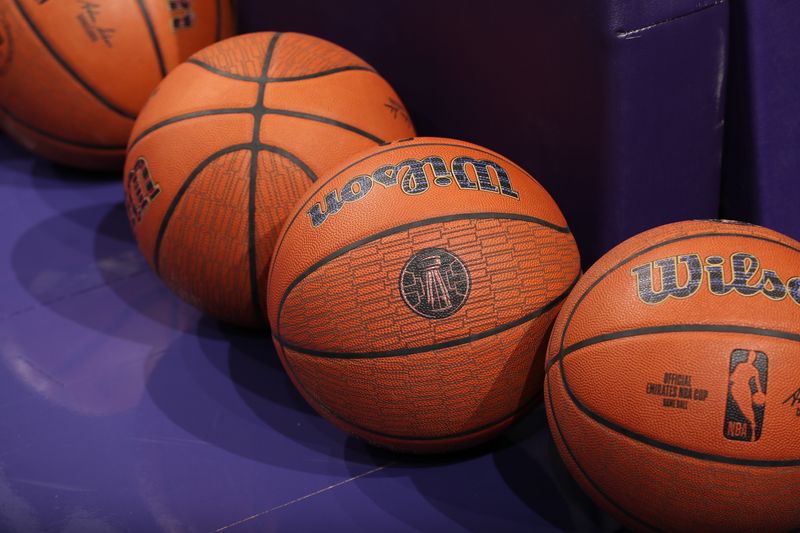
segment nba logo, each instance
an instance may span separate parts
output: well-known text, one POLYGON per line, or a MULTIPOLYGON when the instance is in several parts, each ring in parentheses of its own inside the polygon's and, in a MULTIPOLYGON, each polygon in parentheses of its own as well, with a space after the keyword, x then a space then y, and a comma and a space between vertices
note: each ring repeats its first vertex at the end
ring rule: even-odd
POLYGON ((761 436, 765 411, 768 373, 768 357, 764 352, 744 349, 736 349, 731 353, 729 367, 727 400, 725 414, 724 437, 730 440, 753 442, 759 440, 761 436))

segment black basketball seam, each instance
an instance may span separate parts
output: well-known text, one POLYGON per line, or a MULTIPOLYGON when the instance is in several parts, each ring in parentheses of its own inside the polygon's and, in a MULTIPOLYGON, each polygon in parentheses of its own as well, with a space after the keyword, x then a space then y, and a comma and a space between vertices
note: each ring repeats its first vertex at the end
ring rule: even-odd
POLYGON ((157 59, 160 71, 161 77, 162 78, 166 76, 167 72, 159 41, 158 40, 152 20, 146 7, 143 0, 136 0, 147 27, 151 42, 153 46, 157 59))
POLYGON ((778 338, 796 342, 800 342, 800 334, 780 330, 721 324, 677 324, 671 325, 643 327, 603 334, 580 341, 566 347, 550 360, 546 367, 546 371, 569 355, 584 348, 612 340, 659 334, 708 332, 717 333, 739 333, 751 335, 778 338))
POLYGON ((194 179, 212 162, 222 156, 238 151, 251 150, 256 149, 259 151, 268 151, 287 157, 290 161, 297 162, 304 164, 300 159, 276 146, 261 144, 243 143, 241 144, 233 145, 220 150, 211 155, 200 163, 190 174, 184 182, 171 203, 166 212, 158 233, 154 249, 154 257, 153 261, 156 273, 159 273, 159 260, 161 243, 165 234, 169 222, 180 201, 194 179))
MULTIPOLYGON (((800 461, 778 462, 761 462, 750 460, 739 460, 731 458, 710 456, 689 450, 683 450, 679 448, 655 441, 644 436, 640 436, 620 426, 616 426, 609 421, 602 421, 599 416, 591 412, 577 400, 568 384, 561 354, 564 350, 567 332, 577 309, 591 291, 611 274, 629 262, 651 251, 676 242, 706 237, 740 237, 772 243, 800 253, 800 249, 772 238, 735 232, 704 232, 672 238, 647 247, 629 256, 610 268, 594 281, 578 298, 575 304, 569 312, 561 335, 559 351, 554 358, 560 358, 559 367, 564 385, 566 391, 577 408, 596 422, 618 433, 665 451, 695 458, 701 460, 746 466, 765 467, 775 467, 800 466, 800 461)), ((552 367, 548 360, 546 372, 552 367)))
POLYGON ((283 294, 278 308, 276 333, 278 338, 282 338, 280 331, 280 324, 281 314, 286 300, 294 288, 309 275, 326 264, 354 249, 387 236, 414 228, 440 223, 463 220, 500 219, 524 221, 539 225, 566 234, 570 233, 568 228, 558 226, 539 218, 530 216, 511 213, 487 212, 479 213, 466 213, 429 218, 397 226, 369 235, 333 252, 310 266, 298 275, 287 287, 283 294))
POLYGON ((55 61, 82 87, 99 102, 109 109, 123 117, 128 119, 135 120, 136 115, 127 112, 110 101, 87 83, 77 73, 55 50, 51 43, 47 40, 22 6, 20 0, 13 0, 18 10, 37 38, 48 51, 55 61))
POLYGON ((366 131, 346 123, 323 116, 302 112, 283 109, 271 108, 265 108, 264 111, 266 114, 279 115, 302 119, 309 120, 329 125, 355 133, 372 141, 378 144, 384 144, 384 140, 366 131))
POLYGON ((567 317, 562 334, 560 346, 560 350, 563 349, 567 331, 575 312, 585 298, 594 288, 611 274, 629 262, 651 251, 667 245, 686 240, 713 236, 718 237, 744 237, 776 244, 794 251, 800 253, 800 249, 777 240, 766 237, 733 232, 705 232, 694 234, 686 235, 674 238, 654 244, 635 253, 608 269, 583 292, 578 299, 567 317))
POLYGON ((558 364, 565 390, 576 407, 587 416, 599 424, 619 434, 657 449, 679 455, 710 462, 725 464, 763 468, 800 467, 800 460, 766 460, 742 459, 696 451, 668 444, 635 432, 623 426, 606 419, 596 414, 579 401, 569 386, 567 382, 562 360, 558 364))
POLYGON ((252 140, 252 148, 249 175, 248 226, 248 252, 250 276, 251 296, 252 303, 258 320, 264 329, 269 329, 263 306, 259 294, 257 263, 256 236, 256 205, 258 166, 258 148, 260 144, 261 124, 265 108, 264 100, 269 69, 277 42, 282 33, 276 32, 271 38, 267 48, 258 85, 257 98, 253 107, 254 121, 252 140))
POLYGON ((125 152, 126 146, 97 145, 70 140, 59 136, 32 125, 22 120, 10 112, 7 108, 0 106, 0 112, 4 113, 10 119, 23 127, 51 140, 61 143, 70 145, 81 148, 100 150, 117 151, 125 152))
POLYGON ((299 353, 323 358, 346 359, 374 359, 388 357, 398 357, 439 350, 462 345, 484 339, 517 327, 543 315, 554 309, 564 301, 581 276, 578 275, 566 290, 543 306, 514 320, 484 331, 463 337, 425 346, 409 348, 371 352, 336 352, 317 350, 303 347, 284 340, 279 333, 273 332, 273 337, 285 347, 299 353))
POLYGON ((261 303, 260 303, 257 271, 256 242, 256 225, 255 218, 257 186, 258 162, 258 150, 252 148, 249 170, 248 213, 248 262, 250 278, 251 300, 256 316, 262 326, 266 324, 266 321, 261 303))
POLYGON ((239 144, 226 147, 212 154, 196 166, 183 183, 170 204, 167 209, 160 225, 156 240, 154 247, 153 262, 155 272, 160 275, 160 248, 168 226, 175 211, 179 203, 188 189, 199 174, 210 164, 217 159, 225 155, 238 151, 243 151, 252 149, 252 144, 239 144))
POLYGON ((278 83, 298 81, 323 77, 346 71, 364 71, 378 74, 373 68, 366 66, 353 65, 347 66, 337 67, 305 75, 278 77, 270 77, 269 82, 278 83))
POLYGON ((308 390, 297 376, 281 344, 280 349, 283 354, 282 360, 287 371, 294 377, 293 381, 301 391, 329 414, 339 420, 362 431, 381 437, 410 442, 420 441, 424 442, 439 441, 465 437, 485 430, 501 424, 508 420, 513 418, 528 410, 539 397, 534 395, 512 412, 496 420, 471 429, 444 435, 426 435, 416 436, 398 435, 374 430, 357 423, 343 416, 328 406, 308 390))
MULTIPOLYGON (((370 67, 354 65, 334 68, 305 75, 286 77, 267 77, 268 83, 284 83, 324 77, 342 72, 351 71, 364 71, 373 73, 379 75, 376 71, 370 67)), ((186 62, 197 66, 217 75, 235 80, 258 83, 262 77, 242 75, 223 70, 194 57, 187 60, 186 62)))
POLYGON ((596 492, 623 514, 638 523, 654 531, 660 532, 663 531, 653 526, 632 514, 620 505, 614 500, 591 478, 578 461, 563 433, 555 411, 552 396, 552 385, 549 384, 551 375, 547 374, 545 379, 548 381, 546 386, 548 399, 546 403, 549 408, 557 432, 563 445, 577 468, 589 484, 593 487, 596 492))
MULTIPOLYGON (((354 166, 374 157, 382 154, 409 147, 409 145, 398 145, 380 151, 374 152, 355 161, 340 170, 323 182, 314 190, 306 192, 307 198, 290 220, 287 220, 282 231, 275 249, 275 257, 282 246, 282 245, 289 228, 293 225, 298 216, 305 211, 305 207, 322 188, 342 174, 354 166)), ((527 176, 532 180, 538 183, 529 173, 513 162, 498 154, 477 147, 460 144, 450 143, 432 142, 430 143, 421 143, 410 145, 415 147, 422 146, 441 146, 461 148, 467 149, 495 157, 511 165, 527 176)), ((271 264, 270 269, 270 277, 273 268, 271 264)))
MULTIPOLYGON (((265 113, 264 98, 266 86, 269 81, 268 70, 277 41, 282 33, 275 33, 271 39, 266 51, 261 77, 251 80, 259 84, 256 103, 250 108, 228 108, 208 110, 188 113, 167 119, 147 128, 130 143, 129 150, 144 137, 165 126, 178 122, 198 117, 231 114, 249 114, 254 118, 253 137, 251 143, 231 146, 214 153, 198 165, 186 179, 168 208, 157 235, 153 260, 156 272, 159 274, 160 248, 169 223, 176 208, 193 181, 206 166, 219 157, 228 153, 241 150, 251 150, 251 158, 249 172, 248 227, 248 263, 250 272, 251 298, 258 318, 262 326, 267 327, 267 322, 259 296, 257 269, 255 222, 255 199, 256 195, 258 152, 268 151, 285 157, 300 167, 313 183, 319 179, 313 170, 299 157, 279 147, 260 143, 260 126, 265 113)), ((212 67, 197 60, 188 61, 203 67, 212 67)))
MULTIPOLYGON (((709 324, 682 324, 670 326, 658 326, 639 328, 601 335, 573 344, 557 355, 560 370, 566 391, 577 408, 594 421, 620 434, 648 445, 657 449, 706 461, 743 466, 762 467, 791 467, 800 466, 800 460, 763 460, 741 459, 714 454, 709 454, 665 443, 637 433, 596 414, 582 403, 573 392, 567 381, 563 361, 566 356, 581 349, 611 340, 656 334, 698 332, 739 333, 779 338, 800 343, 800 335, 778 330, 727 325, 709 324)), ((555 363, 555 357, 547 365, 546 374, 555 363)))
POLYGON ((258 144, 258 149, 261 151, 265 151, 278 154, 286 158, 299 167, 308 177, 312 183, 316 182, 318 178, 314 172, 304 161, 294 154, 275 145, 258 144))
POLYGON ((130 150, 145 137, 154 132, 166 126, 189 119, 211 116, 239 114, 253 115, 251 108, 221 108, 219 109, 214 109, 191 112, 169 118, 161 121, 145 129, 129 143, 128 148, 130 150))
POLYGON ((220 69, 198 59, 193 57, 187 60, 186 62, 202 68, 207 71, 220 76, 236 80, 248 82, 259 83, 262 79, 261 77, 242 75, 229 72, 220 69))

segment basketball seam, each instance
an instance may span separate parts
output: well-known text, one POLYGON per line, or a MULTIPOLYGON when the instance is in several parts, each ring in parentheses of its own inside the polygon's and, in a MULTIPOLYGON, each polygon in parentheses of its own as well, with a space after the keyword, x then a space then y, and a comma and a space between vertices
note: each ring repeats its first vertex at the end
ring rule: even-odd
POLYGON ((314 172, 304 161, 294 154, 277 146, 273 145, 259 144, 258 146, 259 151, 267 151, 284 157, 299 167, 307 176, 312 183, 316 182, 318 178, 314 172))
POLYGON ((159 41, 151 18, 144 3, 144 0, 136 0, 141 13, 147 27, 151 42, 158 62, 161 78, 166 76, 167 72, 159 41))
POLYGON ((25 10, 21 4, 21 0, 13 0, 18 10, 37 38, 48 51, 55 61, 85 90, 99 102, 112 111, 125 118, 135 120, 136 115, 129 113, 109 100, 92 87, 84 80, 77 73, 56 51, 51 43, 44 38, 44 36, 25 10))
POLYGON ((482 212, 480 213, 466 213, 429 218, 393 227, 360 239, 327 255, 301 272, 286 288, 281 298, 276 318, 276 335, 281 339, 280 326, 281 316, 285 302, 289 295, 300 282, 312 273, 326 264, 354 249, 387 236, 410 229, 440 223, 462 220, 500 219, 524 221, 540 225, 559 232, 569 234, 568 228, 555 225, 540 218, 511 213, 482 212))
MULTIPOLYGON (((353 125, 324 116, 286 109, 274 108, 268 108, 263 105, 263 94, 259 101, 261 107, 256 106, 243 108, 224 108, 192 112, 166 119, 147 128, 128 143, 128 151, 148 135, 166 126, 185 120, 207 116, 235 114, 247 114, 253 117, 255 122, 260 120, 260 115, 267 114, 280 115, 309 120, 327 124, 362 136, 369 139, 377 144, 383 144, 385 141, 374 135, 353 125)), ((258 83, 260 88, 268 83, 288 81, 297 81, 289 78, 271 78, 267 75, 256 77, 242 76, 226 72, 195 58, 190 58, 187 62, 213 73, 241 81, 258 83)), ((289 154, 315 183, 319 179, 308 165, 296 156, 289 154)), ((357 67, 343 67, 329 71, 354 70, 372 70, 366 67, 357 67)), ((315 74, 309 76, 320 76, 325 72, 315 74)))
POLYGON ((567 332, 574 314, 587 295, 598 285, 614 272, 634 259, 651 251, 667 245, 686 240, 707 237, 743 237, 768 242, 779 245, 794 251, 800 253, 800 249, 790 245, 774 239, 754 235, 732 232, 705 232, 695 234, 685 235, 654 244, 639 251, 624 259, 610 268, 599 277, 581 294, 567 317, 562 334, 560 346, 560 350, 563 350, 567 332))
POLYGON ((349 66, 336 67, 314 73, 294 76, 274 77, 269 78, 270 82, 277 83, 300 81, 322 77, 324 77, 342 72, 351 71, 363 71, 372 73, 378 75, 376 71, 369 66, 351 65, 349 66))
MULTIPOLYGON (((559 358, 559 367, 564 385, 566 391, 577 408, 587 416, 611 430, 625 436, 671 453, 719 463, 759 467, 787 467, 800 466, 800 460, 794 461, 774 461, 742 460, 728 457, 705 454, 655 441, 604 419, 591 411, 577 400, 568 384, 564 367, 562 353, 565 349, 566 336, 572 320, 578 308, 591 291, 610 275, 629 262, 649 252, 676 242, 706 237, 737 237, 763 241, 778 245, 796 252, 800 253, 800 249, 786 243, 771 238, 736 232, 704 232, 672 238, 652 245, 634 253, 608 269, 581 294, 567 316, 561 335, 559 351, 553 358, 559 358)), ((550 361, 547 361, 547 370, 551 369, 550 361)))
MULTIPOLYGON (((337 67, 304 75, 279 77, 273 77, 267 76, 267 81, 271 83, 282 83, 308 80, 332 75, 343 72, 354 71, 363 71, 372 73, 379 76, 377 72, 370 67, 357 65, 351 65, 347 66, 337 67)), ((260 76, 250 76, 238 74, 226 71, 214 66, 195 57, 187 59, 187 63, 193 64, 210 72, 217 75, 228 78, 241 81, 257 83, 262 79, 260 76)))
MULTIPOLYGON (((660 450, 701 460, 726 464, 764 468, 771 467, 793 467, 800 466, 800 460, 771 460, 739 459, 727 456, 700 452, 666 443, 640 434, 597 414, 582 403, 569 385, 563 363, 564 358, 575 351, 610 340, 655 334, 694 332, 707 332, 740 333, 780 338, 800 343, 800 335, 777 330, 723 325, 703 324, 685 324, 670 326, 659 326, 629 330, 599 336, 577 343, 566 349, 564 354, 559 353, 558 364, 566 392, 579 410, 596 422, 617 433, 660 450)), ((555 363, 551 361, 547 365, 546 372, 547 374, 555 363)))
POLYGON ((193 182, 202 171, 209 165, 217 159, 225 155, 239 151, 243 151, 251 149, 251 144, 239 144, 226 147, 212 154, 196 166, 183 183, 168 207, 160 225, 154 246, 153 263, 155 272, 160 275, 160 248, 167 229, 173 215, 184 195, 193 182))
POLYGON ((409 442, 424 442, 441 441, 466 437, 486 430, 503 423, 527 411, 538 397, 533 396, 512 412, 496 420, 471 429, 444 435, 426 435, 416 436, 398 435, 374 430, 353 421, 340 414, 320 400, 306 388, 295 372, 285 352, 284 346, 280 345, 283 357, 284 366, 291 375, 295 377, 294 382, 306 396, 332 416, 345 423, 357 429, 376 436, 409 442))
POLYGON ((582 412, 597 423, 609 429, 618 434, 652 447, 670 453, 703 461, 740 466, 747 466, 759 468, 780 468, 800 466, 800 460, 768 460, 740 459, 721 455, 704 453, 666 443, 635 432, 621 425, 613 422, 595 413, 583 404, 576 396, 567 382, 562 359, 558 364, 565 390, 575 406, 582 412))
MULTIPOLYGON (((416 147, 425 146, 441 146, 467 149, 495 157, 511 165, 538 184, 538 182, 526 171, 516 164, 500 155, 490 151, 481 149, 477 147, 460 144, 450 143, 433 142, 429 143, 419 143, 411 145, 402 145, 390 147, 384 150, 371 153, 349 164, 321 183, 317 188, 312 191, 306 191, 307 197, 295 212, 291 219, 286 221, 273 255, 277 256, 278 252, 281 248, 289 229, 304 210, 307 205, 322 188, 348 170, 353 167, 365 161, 382 154, 406 148, 410 146, 416 147)), ((270 269, 270 277, 273 269, 271 264, 270 269)))
MULTIPOLYGON (((266 114, 279 115, 314 121, 343 129, 359 135, 368 139, 377 144, 385 144, 385 140, 360 128, 344 122, 321 115, 287 109, 262 107, 261 111, 266 114)), ((266 76, 252 77, 229 73, 192 57, 186 62, 195 65, 215 74, 241 81, 258 83, 260 88, 267 83, 287 82, 323 76, 324 72, 304 77, 292 78, 273 78, 266 76)), ((372 70, 364 67, 341 67, 333 71, 340 72, 346 70, 372 70)))
MULTIPOLYGON (((254 118, 253 137, 251 143, 232 146, 217 152, 199 164, 184 182, 169 207, 160 227, 156 242, 154 256, 155 271, 159 272, 158 264, 161 244, 172 215, 186 191, 202 169, 217 157, 235 151, 247 149, 251 151, 251 157, 249 173, 250 183, 248 205, 248 261, 250 273, 251 293, 252 302, 262 326, 268 327, 262 303, 259 298, 256 249, 255 207, 258 155, 261 150, 276 153, 285 157, 300 167, 312 182, 316 182, 318 178, 310 166, 297 156, 276 146, 260 143, 260 132, 263 116, 267 114, 284 114, 327 123, 348 131, 371 137, 378 143, 382 140, 349 124, 325 117, 295 111, 267 108, 265 104, 266 85, 273 80, 268 75, 273 52, 281 33, 275 33, 268 44, 262 68, 262 76, 240 80, 258 83, 257 100, 254 106, 248 108, 218 109, 188 113, 164 120, 146 129, 129 143, 129 150, 146 136, 168 125, 197 117, 230 114, 249 114, 254 118)), ((224 76, 229 74, 203 62, 195 58, 189 58, 189 63, 224 76)))
POLYGON ((780 330, 721 324, 710 324, 700 323, 698 324, 679 324, 636 328, 598 335, 575 343, 566 347, 549 361, 545 371, 549 371, 551 367, 576 351, 608 341, 656 334, 709 332, 714 333, 736 333, 777 338, 796 342, 800 342, 800 334, 780 330))
POLYGON ((20 119, 9 111, 6 107, 0 106, 0 112, 4 113, 7 117, 21 126, 53 141, 81 148, 89 149, 113 151, 125 151, 126 147, 122 146, 97 145, 69 140, 32 125, 20 119))
POLYGON ((258 151, 257 147, 260 143, 261 127, 265 106, 264 101, 269 69, 276 46, 281 33, 277 32, 271 37, 266 51, 257 93, 256 102, 253 108, 254 120, 252 139, 252 148, 249 174, 250 180, 248 206, 248 252, 251 295, 251 301, 258 321, 263 328, 268 330, 268 325, 260 295, 258 282, 256 236, 256 205, 258 166, 258 151))
POLYGON ((346 123, 320 115, 283 109, 273 108, 265 108, 264 111, 266 114, 286 116, 301 119, 309 120, 333 126, 355 133, 372 141, 379 145, 385 143, 384 140, 366 131, 346 123))
POLYGON ((227 115, 240 114, 252 116, 251 108, 222 108, 218 109, 214 109, 191 112, 169 118, 161 121, 145 129, 130 142, 128 148, 130 150, 145 137, 162 128, 169 125, 191 119, 210 116, 227 115))
POLYGON ((552 385, 550 385, 550 379, 551 375, 547 374, 545 379, 547 380, 547 396, 549 401, 547 403, 557 432, 564 447, 567 451, 573 462, 583 476, 596 492, 623 514, 638 523, 654 531, 661 533, 662 531, 629 512, 609 496, 588 474, 581 465, 568 443, 562 430, 556 414, 552 397, 552 385))
POLYGON ((487 338, 509 330, 526 323, 545 314, 560 305, 570 292, 577 282, 580 276, 578 275, 566 290, 543 306, 514 320, 484 331, 463 337, 426 346, 373 352, 331 352, 302 347, 286 341, 277 333, 273 333, 273 337, 285 347, 299 353, 323 358, 344 359, 372 359, 405 356, 459 346, 487 338))
MULTIPOLYGON (((172 216, 182 198, 196 177, 211 163, 218 158, 233 152, 251 150, 266 151, 276 153, 285 157, 291 161, 302 163, 302 161, 291 153, 276 146, 264 144, 243 143, 229 146, 214 153, 197 165, 184 182, 169 206, 160 227, 154 248, 154 268, 157 274, 159 273, 159 260, 161 244, 172 216)), ((308 177, 313 176, 313 171, 308 177)))
POLYGON ((242 75, 225 71, 196 58, 192 57, 185 62, 192 64, 214 74, 227 78, 246 82, 259 83, 262 77, 242 75))

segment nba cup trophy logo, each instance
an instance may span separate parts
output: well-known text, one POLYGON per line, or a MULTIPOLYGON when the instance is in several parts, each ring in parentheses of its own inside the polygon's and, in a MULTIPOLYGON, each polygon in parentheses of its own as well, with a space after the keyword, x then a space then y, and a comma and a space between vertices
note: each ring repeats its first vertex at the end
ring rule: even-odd
POLYGON ((177 30, 189 28, 193 25, 195 19, 195 15, 191 4, 191 0, 169 0, 169 4, 173 25, 173 29, 177 30))
POLYGON ((427 248, 413 255, 403 268, 400 280, 400 290, 405 303, 416 313, 427 318, 445 318, 454 314, 466 301, 470 288, 469 273, 461 260, 453 254, 441 248, 427 248))
POLYGON ((161 191, 160 187, 152 178, 146 161, 143 157, 139 157, 128 175, 128 180, 125 192, 125 207, 131 226, 135 226, 141 219, 144 212, 161 191))
POLYGON ((734 440, 752 442, 759 440, 761 436, 765 411, 768 371, 768 357, 764 352, 742 349, 733 350, 730 358, 728 391, 725 418, 724 434, 727 439, 734 440))

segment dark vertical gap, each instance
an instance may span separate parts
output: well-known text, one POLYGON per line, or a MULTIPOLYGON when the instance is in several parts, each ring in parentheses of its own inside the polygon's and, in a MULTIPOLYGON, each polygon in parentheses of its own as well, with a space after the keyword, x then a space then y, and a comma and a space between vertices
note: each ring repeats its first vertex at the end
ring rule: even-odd
POLYGON ((221 39, 222 31, 222 21, 223 15, 222 4, 222 0, 216 0, 216 34, 215 41, 219 41, 221 39))
POLYGON ((747 7, 744 2, 730 2, 729 7, 729 51, 726 96, 721 189, 720 195, 721 205, 721 217, 756 223, 760 223, 760 213, 758 197, 758 171, 756 163, 754 122, 754 100, 751 79, 752 75, 749 38, 747 24, 747 7))

